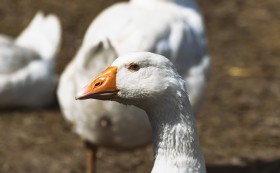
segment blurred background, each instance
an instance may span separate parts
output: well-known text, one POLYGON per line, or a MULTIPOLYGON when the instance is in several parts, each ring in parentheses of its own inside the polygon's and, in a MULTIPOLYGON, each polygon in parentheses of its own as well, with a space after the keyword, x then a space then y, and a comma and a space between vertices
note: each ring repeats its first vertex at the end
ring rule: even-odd
MULTIPOLYGON (((215 0, 207 1, 199 0, 198 2, 204 15, 212 63, 212 73, 207 95, 202 108, 198 115, 198 126, 201 145, 206 161, 208 173, 279 173, 280 167, 280 80, 280 0, 235 0, 229 1, 215 0)), ((85 171, 84 152, 80 138, 71 131, 71 126, 63 119, 58 106, 47 109, 39 110, 0 110, 0 173, 76 173, 85 171)), ((0 0, 0 32, 15 37, 25 28, 38 10, 42 10, 46 13, 54 13, 61 18, 63 29, 63 40, 61 50, 57 59, 57 69, 58 75, 62 72, 68 62, 73 58, 81 43, 84 34, 91 21, 105 8, 118 0, 82 0, 76 1, 72 0, 64 1, 50 0, 46 1, 38 0, 0 0)), ((98 154, 98 164, 97 171, 104 173, 137 173, 150 172, 152 165, 152 149, 150 145, 140 150, 120 152, 102 148, 98 154)))

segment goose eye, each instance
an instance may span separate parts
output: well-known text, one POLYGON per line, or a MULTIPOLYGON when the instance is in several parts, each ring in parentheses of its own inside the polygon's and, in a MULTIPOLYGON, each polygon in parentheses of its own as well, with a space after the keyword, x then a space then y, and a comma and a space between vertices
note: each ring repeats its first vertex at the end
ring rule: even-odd
POLYGON ((139 70, 140 68, 140 66, 136 64, 131 64, 128 66, 128 70, 133 71, 131 72, 135 72, 139 70))

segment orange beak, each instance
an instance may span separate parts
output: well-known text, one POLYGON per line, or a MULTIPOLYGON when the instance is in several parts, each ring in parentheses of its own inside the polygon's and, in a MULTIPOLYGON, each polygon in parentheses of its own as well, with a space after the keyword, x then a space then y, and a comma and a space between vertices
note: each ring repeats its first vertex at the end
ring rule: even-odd
POLYGON ((116 86, 116 79, 117 67, 111 66, 109 67, 99 75, 91 82, 89 84, 79 91, 76 97, 76 99, 80 100, 87 99, 93 99, 106 100, 110 100, 118 97, 117 94, 118 90, 116 86))

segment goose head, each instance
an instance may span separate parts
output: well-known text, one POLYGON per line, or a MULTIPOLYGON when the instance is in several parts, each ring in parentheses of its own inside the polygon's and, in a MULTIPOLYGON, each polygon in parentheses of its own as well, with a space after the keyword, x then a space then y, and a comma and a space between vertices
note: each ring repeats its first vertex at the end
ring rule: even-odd
POLYGON ((151 123, 153 134, 155 162, 152 173, 182 172, 205 173, 205 166, 203 156, 199 148, 199 144, 194 122, 194 118, 183 81, 176 71, 171 62, 165 57, 151 53, 142 52, 132 53, 120 57, 113 62, 111 66, 104 71, 78 93, 77 99, 88 99, 113 100, 125 104, 131 104, 145 110, 151 123))
POLYGON ((166 58, 160 55, 147 52, 139 52, 135 53, 130 53, 119 57, 104 71, 94 79, 79 92, 76 99, 86 99, 113 100, 125 104, 131 104, 143 108, 152 104, 157 104, 159 100, 169 99, 168 97, 175 94, 180 89, 184 88, 184 81, 180 78, 171 62, 166 58))

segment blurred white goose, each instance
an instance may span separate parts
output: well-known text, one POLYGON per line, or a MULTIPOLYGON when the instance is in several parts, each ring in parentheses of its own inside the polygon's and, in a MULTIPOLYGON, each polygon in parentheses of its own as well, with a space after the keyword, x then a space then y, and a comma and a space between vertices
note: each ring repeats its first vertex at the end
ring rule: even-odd
MULTIPOLYGON (((92 22, 85 35, 82 45, 79 50, 74 59, 63 73, 61 77, 58 92, 59 102, 65 118, 74 124, 76 132, 89 144, 89 151, 95 152, 96 146, 102 145, 104 146, 124 148, 133 148, 145 145, 151 141, 151 129, 147 118, 142 110, 134 107, 126 107, 115 102, 105 103, 95 100, 87 101, 82 103, 73 101, 73 98, 77 90, 81 87, 94 75, 98 74, 120 54, 137 51, 148 51, 160 54, 170 58, 175 65, 178 71, 184 78, 188 84, 190 91, 190 98, 192 105, 196 110, 204 95, 207 84, 210 67, 210 61, 207 50, 207 43, 204 34, 204 29, 202 17, 194 0, 132 0, 129 2, 123 2, 115 5, 107 9, 103 12, 92 22)), ((90 156, 94 156, 92 152, 90 156)), ((94 158, 87 158, 91 160, 94 158)))
POLYGON ((57 78, 55 72, 55 58, 60 45, 61 37, 61 28, 59 19, 54 15, 43 16, 42 12, 38 12, 25 30, 14 40, 4 35, 0 35, 0 107, 4 108, 11 107, 15 107, 38 108, 48 106, 55 102, 55 93, 57 85, 57 78))
POLYGON ((88 99, 111 100, 128 105, 134 105, 146 111, 152 127, 153 135, 155 161, 152 173, 206 173, 205 165, 202 153, 199 147, 199 140, 196 129, 195 122, 195 118, 189 102, 184 80, 180 76, 171 62, 166 58, 156 54, 145 52, 137 52, 124 55, 115 60, 110 67, 109 67, 78 93, 77 99, 88 99))

